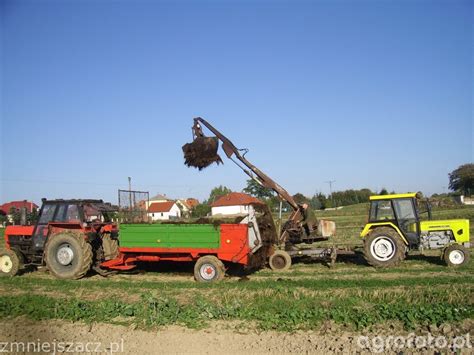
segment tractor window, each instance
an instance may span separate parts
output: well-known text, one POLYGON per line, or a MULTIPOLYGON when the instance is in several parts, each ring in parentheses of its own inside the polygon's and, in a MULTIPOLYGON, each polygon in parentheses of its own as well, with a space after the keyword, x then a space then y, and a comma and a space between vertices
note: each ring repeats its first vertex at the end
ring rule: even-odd
POLYGON ((41 216, 38 223, 41 224, 46 224, 50 222, 53 218, 56 207, 56 205, 54 204, 50 204, 48 205, 44 205, 43 210, 42 208, 41 216))
POLYGON ((80 223, 80 219, 78 207, 76 204, 69 204, 65 203, 63 204, 59 204, 58 207, 54 220, 56 222, 73 222, 80 223))
POLYGON ((65 217, 67 205, 65 204, 60 204, 56 213, 56 215, 54 219, 57 222, 61 222, 65 221, 65 217))
POLYGON ((431 206, 429 202, 429 200, 421 200, 417 199, 416 202, 417 213, 420 220, 430 220, 432 219, 431 212, 431 206))
POLYGON ((87 222, 102 222, 104 219, 102 214, 98 209, 91 205, 84 205, 84 212, 85 218, 87 222))
POLYGON ((376 201, 373 201, 371 205, 370 214, 370 221, 376 221, 391 220, 395 219, 391 203, 389 200, 380 200, 376 201))
POLYGON ((79 210, 77 205, 71 204, 70 206, 69 204, 67 211, 66 220, 70 222, 80 222, 79 210))
POLYGON ((416 219, 416 217, 414 207, 411 199, 398 199, 393 201, 396 212, 398 219, 403 220, 407 220, 416 219))

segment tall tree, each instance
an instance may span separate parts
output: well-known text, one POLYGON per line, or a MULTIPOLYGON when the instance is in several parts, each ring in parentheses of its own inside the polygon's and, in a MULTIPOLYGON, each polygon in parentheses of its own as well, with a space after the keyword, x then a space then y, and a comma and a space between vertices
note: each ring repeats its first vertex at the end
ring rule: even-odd
POLYGON ((30 225, 35 225, 39 218, 39 216, 38 212, 36 208, 33 208, 31 213, 28 213, 27 216, 27 223, 30 225))
POLYGON ((213 188, 210 193, 209 199, 207 200, 207 204, 211 204, 220 197, 232 192, 233 191, 225 186, 221 185, 217 187, 215 187, 213 188))
POLYGON ((191 211, 191 216, 194 217, 204 217, 208 215, 211 211, 211 207, 209 205, 202 203, 204 204, 199 204, 194 207, 191 211))
POLYGON ((318 194, 317 196, 316 194, 312 196, 310 200, 310 205, 312 209, 317 210, 321 209, 323 208, 323 204, 318 194))
POLYGON ((309 199, 301 193, 296 193, 293 197, 296 202, 301 204, 305 203, 309 204, 309 199))
POLYGON ((465 164, 460 166, 449 174, 449 188, 454 191, 462 193, 465 195, 471 195, 474 190, 474 164, 470 163, 471 164, 465 164))
POLYGON ((247 179, 247 186, 243 189, 243 193, 244 192, 262 200, 268 199, 274 196, 273 190, 272 190, 261 185, 253 179, 249 179, 248 181, 247 179))

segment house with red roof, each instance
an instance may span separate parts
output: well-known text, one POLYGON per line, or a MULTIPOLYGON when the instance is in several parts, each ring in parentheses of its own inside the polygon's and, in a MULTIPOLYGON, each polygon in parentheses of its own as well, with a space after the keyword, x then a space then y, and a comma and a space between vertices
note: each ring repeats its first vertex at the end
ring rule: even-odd
POLYGON ((147 211, 148 216, 152 221, 176 219, 181 217, 181 211, 175 201, 165 201, 161 202, 155 202, 150 204, 147 211))
POLYGON ((192 209, 198 205, 199 205, 199 200, 198 200, 195 198, 188 198, 187 197, 186 202, 190 209, 192 209))
POLYGON ((33 202, 24 200, 22 201, 13 201, 5 203, 1 205, 0 206, 0 213, 6 215, 10 214, 12 207, 16 209, 17 211, 21 210, 22 207, 26 208, 27 212, 30 213, 34 210, 32 209, 38 209, 38 207, 40 207, 33 202))
POLYGON ((217 216, 248 214, 253 204, 264 204, 263 202, 256 198, 246 194, 237 192, 232 192, 228 194, 220 197, 214 201, 211 205, 211 212, 212 216, 217 216))

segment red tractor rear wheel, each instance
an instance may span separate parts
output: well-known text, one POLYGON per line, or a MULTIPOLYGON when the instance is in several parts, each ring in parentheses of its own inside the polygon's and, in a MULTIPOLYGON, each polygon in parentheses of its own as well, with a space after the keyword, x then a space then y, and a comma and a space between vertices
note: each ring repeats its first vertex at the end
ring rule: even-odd
POLYGON ((56 277, 62 279, 78 279, 83 277, 90 270, 93 257, 92 246, 85 240, 84 236, 79 233, 62 232, 62 233, 50 236, 47 241, 45 247, 45 259, 46 265, 51 273, 56 277))
POLYGON ((104 254, 104 260, 106 261, 116 259, 119 255, 119 245, 117 240, 111 238, 110 234, 105 234, 102 238, 102 246, 104 254))

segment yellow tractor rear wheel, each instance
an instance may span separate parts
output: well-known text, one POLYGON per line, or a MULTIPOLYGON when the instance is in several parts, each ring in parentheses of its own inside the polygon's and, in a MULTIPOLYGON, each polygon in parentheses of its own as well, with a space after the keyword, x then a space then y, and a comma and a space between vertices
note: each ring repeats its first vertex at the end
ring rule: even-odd
POLYGON ((405 244, 399 235, 398 232, 391 228, 385 227, 379 227, 373 229, 367 236, 364 241, 364 255, 367 262, 374 267, 392 267, 398 265, 405 258, 407 249, 405 244))

